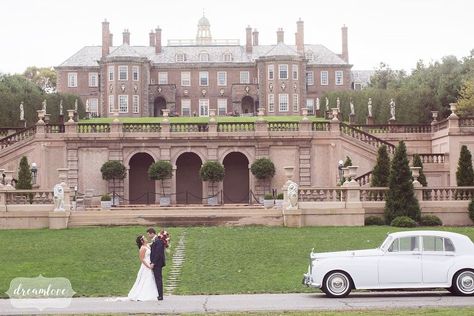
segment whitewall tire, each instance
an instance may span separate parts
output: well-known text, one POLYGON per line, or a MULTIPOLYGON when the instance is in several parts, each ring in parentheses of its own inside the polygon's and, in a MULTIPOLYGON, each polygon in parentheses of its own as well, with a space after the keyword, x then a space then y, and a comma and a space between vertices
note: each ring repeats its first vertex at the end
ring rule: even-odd
POLYGON ((324 279, 324 283, 322 289, 327 296, 336 298, 345 297, 351 292, 352 288, 352 282, 348 274, 344 272, 340 271, 333 271, 328 273, 324 279))

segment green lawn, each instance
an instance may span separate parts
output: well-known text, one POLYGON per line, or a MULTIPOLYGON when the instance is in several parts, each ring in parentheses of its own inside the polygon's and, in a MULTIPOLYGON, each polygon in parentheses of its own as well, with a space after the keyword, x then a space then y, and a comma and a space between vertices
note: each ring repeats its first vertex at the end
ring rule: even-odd
POLYGON ((474 315, 474 308, 421 308, 415 309, 378 310, 366 310, 344 311, 325 311, 291 312, 278 312, 238 313, 217 313, 212 315, 227 316, 241 316, 245 315, 254 316, 311 316, 315 315, 322 316, 403 316, 407 315, 428 316, 463 316, 474 315))
MULTIPOLYGON (((400 229, 384 226, 382 227, 309 227, 305 228, 259 227, 238 227, 234 228, 216 227, 168 228, 173 237, 171 251, 172 252, 181 232, 186 229, 186 260, 182 270, 181 282, 175 294, 265 293, 294 292, 304 292, 313 291, 301 285, 302 274, 306 271, 310 249, 315 247, 315 251, 329 251, 370 248, 377 247, 384 238, 387 232, 394 232, 400 229)), ((10 281, 15 277, 34 277, 40 274, 46 277, 65 277, 71 280, 72 285, 78 296, 125 296, 133 284, 139 267, 135 237, 145 231, 146 227, 103 227, 99 228, 79 228, 64 230, 0 230, 0 295, 5 298, 10 281)), ((474 227, 459 227, 457 228, 441 228, 468 235, 474 240, 474 227)), ((165 270, 165 279, 169 269, 169 265, 165 270)))

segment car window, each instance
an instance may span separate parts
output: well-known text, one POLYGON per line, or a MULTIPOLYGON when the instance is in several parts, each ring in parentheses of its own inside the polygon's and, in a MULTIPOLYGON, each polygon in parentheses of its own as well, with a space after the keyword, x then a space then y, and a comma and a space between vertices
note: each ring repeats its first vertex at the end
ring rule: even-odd
POLYGON ((423 250, 426 251, 444 251, 443 239, 442 237, 430 236, 423 236, 423 250))
POLYGON ((403 237, 401 238, 395 239, 391 246, 389 247, 388 251, 391 252, 401 252, 414 251, 418 251, 419 249, 419 237, 403 237))
POLYGON ((445 251, 452 252, 456 251, 455 250, 454 246, 451 240, 447 238, 444 238, 444 247, 445 251))

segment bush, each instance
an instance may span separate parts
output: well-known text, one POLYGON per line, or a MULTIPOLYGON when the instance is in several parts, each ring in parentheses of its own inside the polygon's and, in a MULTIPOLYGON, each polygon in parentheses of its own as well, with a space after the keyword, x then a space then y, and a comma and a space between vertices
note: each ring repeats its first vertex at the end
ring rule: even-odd
POLYGON ((206 161, 202 166, 200 170, 200 176, 203 181, 207 181, 211 182, 212 196, 214 193, 214 184, 215 182, 219 182, 223 180, 225 175, 225 170, 223 165, 217 161, 206 161))
POLYGON ((420 219, 420 225, 423 226, 442 226, 443 224, 440 218, 434 215, 422 215, 420 219))
POLYGON ((264 195, 264 199, 267 200, 273 200, 273 195, 269 193, 268 193, 264 195))
POLYGON ((124 165, 119 161, 112 160, 114 161, 108 161, 103 164, 100 170, 102 174, 102 178, 105 180, 125 179, 126 175, 126 169, 124 165))
MULTIPOLYGON (((274 176, 275 172, 275 167, 272 161, 268 158, 259 158, 253 162, 250 169, 252 173, 257 179, 262 180, 268 182, 269 187, 270 186, 269 184, 272 177, 274 176)), ((264 194, 265 192, 265 184, 264 186, 264 194)))
POLYGON ((365 225, 368 226, 374 225, 378 226, 382 226, 385 225, 384 219, 382 217, 376 216, 370 216, 365 218, 365 225))
POLYGON ((161 181, 161 184, 163 195, 165 195, 164 188, 164 180, 169 179, 172 177, 172 166, 170 162, 165 160, 161 160, 155 163, 154 163, 149 167, 148 172, 149 178, 152 180, 157 180, 161 181))
POLYGON ((101 196, 101 201, 110 201, 112 200, 110 195, 109 194, 105 194, 101 196))
POLYGON ((472 162, 472 156, 469 150, 466 145, 462 145, 456 173, 457 186, 470 186, 474 185, 474 172, 472 162))
POLYGON ((390 225, 396 227, 416 227, 416 223, 414 220, 407 216, 398 216, 392 220, 390 225))
POLYGON ((472 221, 474 222, 474 199, 471 199, 471 201, 468 208, 469 212, 469 216, 472 221))
POLYGON ((18 181, 15 185, 16 189, 23 190, 31 190, 32 188, 32 176, 30 168, 27 157, 23 156, 20 161, 19 168, 18 177, 18 181))
POLYGON ((276 199, 282 200, 283 198, 284 200, 284 194, 282 193, 278 193, 276 197, 276 199))
POLYGON ((371 186, 373 187, 388 187, 388 182, 390 171, 390 158, 387 149, 386 145, 381 145, 378 150, 377 161, 375 166, 372 171, 371 186))

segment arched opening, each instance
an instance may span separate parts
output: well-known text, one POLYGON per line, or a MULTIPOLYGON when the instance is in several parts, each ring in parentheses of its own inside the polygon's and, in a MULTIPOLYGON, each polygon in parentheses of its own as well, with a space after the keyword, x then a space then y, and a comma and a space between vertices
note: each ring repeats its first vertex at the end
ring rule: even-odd
POLYGON ((130 159, 129 164, 129 196, 130 204, 153 204, 155 201, 155 181, 149 179, 148 174, 148 170, 150 165, 154 163, 154 159, 150 155, 146 153, 137 153, 130 159))
POLYGON ((242 99, 241 103, 242 111, 243 114, 250 113, 255 113, 255 107, 254 100, 252 97, 248 96, 244 96, 242 99))
POLYGON ((224 197, 224 203, 240 204, 249 203, 249 171, 248 166, 249 162, 246 156, 239 152, 232 152, 225 157, 223 163, 225 170, 225 175, 223 183, 224 197))
POLYGON ((166 109, 166 101, 164 97, 159 96, 157 97, 156 97, 154 101, 154 105, 153 116, 156 117, 162 116, 163 114, 162 110, 165 109, 166 109))
POLYGON ((180 155, 176 162, 176 200, 178 204, 202 204, 202 181, 200 178, 199 173, 202 163, 201 159, 196 153, 188 152, 180 155))

